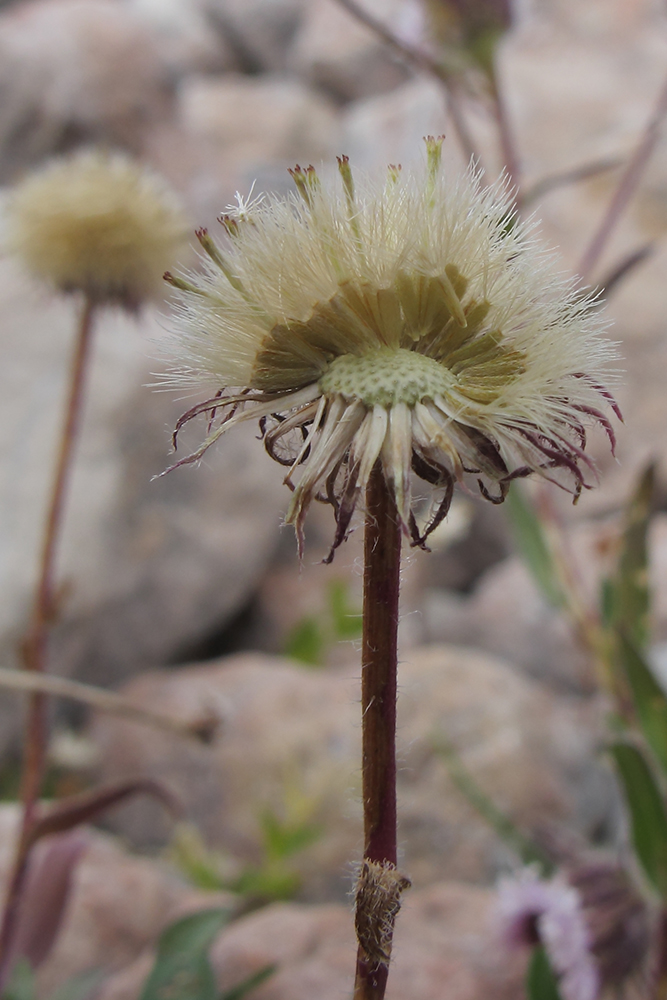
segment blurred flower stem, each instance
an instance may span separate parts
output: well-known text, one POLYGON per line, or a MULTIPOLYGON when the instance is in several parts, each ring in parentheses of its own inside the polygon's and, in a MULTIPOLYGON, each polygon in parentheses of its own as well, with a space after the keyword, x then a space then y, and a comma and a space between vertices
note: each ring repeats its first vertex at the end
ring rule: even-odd
MULTIPOLYGON (((22 657, 25 671, 44 672, 47 666, 49 632, 57 612, 57 588, 55 574, 55 563, 62 527, 66 496, 81 419, 87 368, 90 355, 95 305, 87 295, 82 303, 75 343, 71 361, 65 415, 46 518, 37 581, 28 628, 22 646, 22 657)), ((12 945, 28 869, 32 827, 43 782, 48 738, 46 694, 34 691, 29 700, 24 737, 24 752, 21 788, 22 820, 14 866, 9 880, 0 933, 0 994, 6 985, 12 956, 12 945)))
POLYGON ((481 157, 470 132, 460 106, 459 92, 452 74, 446 67, 427 53, 403 40, 353 0, 335 0, 338 4, 357 20, 369 28, 383 41, 407 62, 417 69, 434 77, 444 88, 448 113, 465 159, 469 161, 473 158, 481 167, 481 157))
MULTIPOLYGON (((397 684, 397 641, 399 606, 401 530, 393 497, 378 462, 373 470, 367 487, 364 551, 363 637, 362 642, 362 787, 364 814, 364 861, 395 869, 397 858, 396 762, 395 747, 397 684)), ((357 961, 354 1000, 380 1000, 384 997, 389 963, 376 961, 360 946, 357 961)), ((361 897, 357 895, 357 926, 366 918, 360 912, 361 897)))
POLYGON ((659 138, 662 125, 667 114, 667 79, 665 79, 660 90, 654 109, 624 170, 599 226, 579 263, 577 270, 583 280, 587 282, 606 247, 613 231, 634 194, 659 138))
POLYGON ((197 739, 202 742, 210 742, 220 721, 215 713, 202 711, 201 716, 190 720, 145 708, 131 699, 113 691, 61 677, 32 671, 8 669, 0 666, 0 687, 27 693, 34 693, 72 700, 96 710, 119 716, 185 737, 197 739))
POLYGON ((503 161, 505 174, 509 185, 512 190, 517 208, 522 205, 521 186, 521 171, 515 136, 504 93, 494 66, 490 78, 493 106, 503 161))

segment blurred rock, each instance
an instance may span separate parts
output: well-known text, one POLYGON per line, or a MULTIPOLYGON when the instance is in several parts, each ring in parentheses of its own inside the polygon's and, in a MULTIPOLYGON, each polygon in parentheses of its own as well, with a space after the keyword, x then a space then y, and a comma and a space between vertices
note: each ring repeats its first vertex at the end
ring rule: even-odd
POLYGON ((266 191, 284 194, 295 189, 287 168, 298 162, 319 164, 324 160, 332 173, 335 166, 334 155, 341 153, 339 115, 331 101, 302 83, 282 76, 244 76, 236 73, 223 76, 191 76, 180 85, 176 119, 152 129, 147 139, 148 156, 186 197, 199 224, 217 228, 216 219, 239 191, 246 197, 254 183, 254 195, 266 191))
MULTIPOLYGON (((483 575, 470 597, 434 587, 428 588, 422 601, 425 641, 472 644, 504 657, 528 675, 565 690, 592 691, 597 685, 594 662, 577 638, 574 625, 569 615, 552 607, 542 595, 530 572, 519 557, 513 556, 494 566, 483 575)), ((599 613, 602 580, 614 571, 619 543, 620 519, 602 522, 584 522, 570 528, 562 537, 565 546, 560 555, 578 586, 579 600, 594 613, 599 613)), ((667 642, 667 515, 661 512, 652 518, 649 531, 649 558, 651 601, 651 629, 654 642, 667 642)))
POLYGON ((446 520, 441 528, 429 538, 430 556, 421 561, 422 584, 458 591, 470 591, 484 573, 492 566, 508 556, 512 546, 506 517, 503 510, 480 499, 459 496, 455 498, 446 520))
POLYGON ((228 70, 255 75, 267 72, 280 72, 286 68, 287 54, 307 0, 123 0, 134 10, 148 21, 172 54, 174 66, 181 72, 188 69, 218 72, 228 70))
MULTIPOLYGON (((165 322, 149 309, 138 321, 111 311, 99 314, 83 430, 77 451, 57 574, 65 586, 60 624, 54 637, 50 668, 99 683, 115 683, 147 664, 171 662, 221 628, 245 603, 277 541, 285 491, 280 482, 280 470, 269 460, 250 425, 220 442, 200 468, 183 468, 155 482, 150 479, 168 466, 170 429, 187 404, 170 392, 153 393, 146 385, 166 363, 154 360, 165 322)), ((1 410, 4 432, 0 461, 0 505, 5 513, 0 528, 0 643, 3 663, 11 662, 28 613, 62 413, 65 375, 75 322, 73 303, 38 292, 6 260, 0 269, 1 348, 5 359, 1 410)), ((190 444, 200 441, 204 426, 193 428, 190 444)), ((3 726, 3 742, 8 739, 12 726, 3 726)))
MULTIPOLYGON (((323 831, 319 839, 295 859, 303 879, 303 898, 339 899, 347 888, 349 865, 357 859, 361 848, 359 684, 349 670, 318 673, 258 654, 242 654, 208 665, 167 673, 152 672, 136 679, 124 690, 138 702, 188 719, 200 717, 203 705, 221 714, 222 722, 213 745, 203 748, 119 719, 97 718, 92 735, 100 746, 104 778, 139 773, 162 778, 180 795, 208 842, 246 863, 260 860, 260 817, 268 809, 285 823, 312 822, 323 831)), ((603 827, 609 809, 609 787, 605 772, 594 762, 598 711, 525 680, 508 664, 477 652, 438 646, 409 652, 399 671, 399 839, 405 854, 401 864, 419 886, 443 877, 488 881, 508 859, 508 852, 449 781, 446 767, 433 744, 439 735, 451 740, 483 788, 525 828, 562 819, 586 831, 603 827)), ((162 818, 150 802, 136 802, 115 813, 114 826, 138 844, 156 843, 168 833, 162 818)))
POLYGON ((343 146, 353 165, 368 171, 383 170, 389 163, 399 163, 406 167, 419 161, 422 154, 423 136, 447 133, 449 137, 443 148, 443 156, 446 162, 453 162, 458 170, 463 164, 455 138, 451 136, 442 87, 435 81, 426 77, 418 77, 397 87, 390 92, 355 100, 344 109, 342 118, 343 146))
POLYGON ((124 4, 148 25, 164 58, 171 77, 177 80, 189 72, 219 72, 238 68, 233 51, 222 35, 211 22, 202 0, 123 0, 124 4))
MULTIPOLYGON (((332 0, 310 0, 292 50, 292 66, 296 72, 342 101, 347 101, 391 90, 407 79, 408 71, 373 31, 361 24, 332 0)), ((401 9, 403 0, 368 0, 363 9, 390 25, 401 9)))
MULTIPOLYGON (((271 563, 262 577, 254 596, 254 635, 247 645, 265 652, 292 654, 291 647, 296 635, 309 628, 318 635, 322 653, 319 664, 345 666, 357 659, 360 645, 363 580, 363 513, 358 510, 353 517, 351 535, 336 552, 333 564, 327 565, 323 561, 330 551, 334 529, 333 511, 329 505, 313 504, 309 512, 305 530, 306 543, 303 563, 296 574, 294 559, 295 542, 291 533, 284 533, 271 563)), ((401 570, 401 618, 399 624, 399 647, 401 654, 424 641, 421 613, 424 567, 431 557, 427 553, 405 547, 401 570)))
POLYGON ((647 22, 659 23, 659 15, 664 14, 664 6, 660 0, 587 0, 586 4, 577 3, 576 0, 519 0, 519 8, 527 15, 537 15, 550 23, 550 27, 561 27, 571 32, 576 32, 581 36, 596 39, 603 37, 622 37, 637 27, 643 28, 647 22))
MULTIPOLYGON (((513 997, 519 988, 522 962, 502 954, 492 940, 490 913, 494 895, 488 890, 460 884, 443 883, 406 893, 397 922, 387 999, 408 997, 412 1000, 469 1000, 488 996, 490 988, 495 998, 513 997)), ((350 908, 329 906, 310 909, 292 904, 272 907, 239 921, 223 933, 211 952, 221 988, 228 989, 265 964, 276 962, 279 970, 256 995, 264 1000, 306 1000, 315 996, 326 1000, 348 995, 351 987, 355 946, 350 908)))
MULTIPOLYGON (((229 902, 229 898, 195 891, 160 863, 128 854, 114 838, 92 830, 86 830, 87 847, 74 873, 72 892, 68 902, 64 923, 53 951, 38 972, 39 996, 46 996, 74 975, 95 968, 111 973, 133 961, 146 947, 152 944, 165 926, 180 916, 197 909, 229 902)), ((12 805, 1 805, 0 810, 0 881, 4 884, 13 856, 15 835, 18 829, 18 808, 12 805)))
MULTIPOLYGON (((483 1000, 492 995, 495 1000, 513 1000, 520 994, 526 957, 502 954, 494 940, 490 917, 493 895, 489 890, 453 883, 444 883, 406 893, 396 927, 387 1000, 483 1000)), ((356 947, 350 908, 336 905, 310 907, 296 904, 276 904, 238 920, 221 934, 211 952, 220 990, 228 990, 269 964, 278 964, 277 972, 253 994, 260 1000, 333 1000, 350 995, 356 947)), ((134 966, 104 984, 98 1000, 136 1000, 149 963, 141 958, 134 966)))
MULTIPOLYGON (((494 565, 480 578, 474 591, 467 597, 434 588, 429 589, 424 599, 424 627, 428 641, 445 641, 475 645, 506 658, 528 675, 560 689, 588 692, 596 689, 595 667, 590 656, 578 641, 572 621, 566 612, 554 608, 543 596, 523 560, 516 555, 494 565)), ((579 597, 595 612, 599 607, 599 590, 602 578, 612 571, 618 541, 619 521, 584 522, 569 528, 560 536, 563 547, 560 556, 577 585, 579 597)))
POLYGON ((212 23, 225 40, 235 55, 238 67, 246 72, 255 73, 262 71, 277 72, 286 68, 290 45, 297 31, 304 11, 312 0, 203 0, 204 7, 212 23))
POLYGON ((338 150, 338 116, 332 104, 297 81, 273 76, 251 77, 229 75, 222 77, 191 77, 183 86, 179 100, 180 116, 183 127, 194 139, 202 137, 220 144, 224 153, 236 162, 243 161, 248 170, 259 164, 278 162, 283 172, 297 161, 314 162, 331 159, 338 150))
POLYGON ((591 660, 575 641, 571 623, 567 615, 552 608, 538 590, 529 571, 517 557, 507 560, 490 569, 482 578, 473 596, 468 598, 433 588, 426 593, 423 610, 426 634, 429 641, 448 641, 468 645, 473 644, 494 654, 512 658, 511 662, 531 676, 561 688, 590 692, 596 684, 591 660))
POLYGON ((0 15, 0 181, 8 180, 40 158, 79 143, 113 143, 139 152, 147 126, 165 115, 169 107, 166 68, 153 36, 142 21, 114 0, 35 0, 10 7, 0 15))

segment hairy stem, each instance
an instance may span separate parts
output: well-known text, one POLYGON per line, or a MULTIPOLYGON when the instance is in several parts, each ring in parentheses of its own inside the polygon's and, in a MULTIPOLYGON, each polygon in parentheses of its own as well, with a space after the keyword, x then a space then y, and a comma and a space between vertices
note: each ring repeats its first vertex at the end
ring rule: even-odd
MULTIPOLYGON (((362 663, 362 716, 363 722, 362 753, 365 861, 395 867, 397 858, 396 805, 396 762, 395 747, 397 680, 397 643, 399 600, 401 533, 393 496, 386 484, 381 466, 376 464, 367 487, 366 504, 362 663)), ((388 970, 387 963, 371 961, 360 945, 356 968, 355 1000, 383 1000, 388 970)))
MULTIPOLYGON (((93 323, 94 304, 86 298, 82 307, 70 370, 65 416, 46 518, 37 580, 31 616, 22 649, 24 666, 27 671, 42 672, 46 670, 49 632, 56 610, 55 560, 61 531, 66 494, 80 421, 93 323)), ((37 691, 30 696, 24 739, 24 756, 21 786, 22 820, 14 865, 10 878, 0 930, 0 993, 4 989, 10 969, 12 946, 28 865, 32 827, 44 776, 47 741, 46 695, 37 691)))

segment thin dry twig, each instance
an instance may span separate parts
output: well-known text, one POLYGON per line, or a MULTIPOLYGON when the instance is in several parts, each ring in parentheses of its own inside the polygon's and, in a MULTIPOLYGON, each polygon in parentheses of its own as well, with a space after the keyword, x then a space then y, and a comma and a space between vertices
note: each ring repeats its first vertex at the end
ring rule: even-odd
POLYGON ((580 182, 617 168, 623 163, 621 157, 606 157, 580 165, 564 171, 548 175, 535 182, 533 186, 526 191, 522 199, 524 208, 537 199, 559 188, 580 182))
POLYGON ((40 806, 29 832, 29 843, 31 847, 43 837, 67 831, 85 823, 91 822, 109 809, 115 807, 134 795, 141 794, 150 796, 160 802, 174 820, 182 820, 184 814, 182 804, 167 787, 155 779, 139 777, 112 782, 56 801, 45 808, 40 806))
MULTIPOLYGON (((87 368, 91 348, 95 305, 87 297, 82 304, 70 367, 63 428, 58 449, 55 472, 48 504, 37 582, 29 624, 22 648, 24 667, 27 673, 37 675, 46 673, 48 636, 56 611, 56 555, 62 524, 66 495, 81 418, 87 368)), ((30 848, 30 832, 43 783, 47 742, 47 708, 44 694, 37 690, 30 694, 26 723, 20 797, 22 806, 21 829, 12 871, 9 878, 0 931, 0 994, 4 991, 10 968, 13 938, 27 873, 30 848)))
POLYGON ((115 692, 69 679, 47 674, 4 668, 0 667, 0 686, 11 690, 49 695, 74 700, 106 713, 115 714, 134 721, 206 742, 210 737, 213 720, 208 718, 189 723, 177 718, 139 706, 128 698, 115 692))
POLYGON ((451 72, 439 62, 421 50, 402 40, 381 22, 357 4, 355 0, 335 0, 335 2, 372 31, 401 57, 416 68, 436 78, 444 88, 448 112, 466 160, 474 159, 477 164, 481 166, 481 158, 461 112, 459 98, 451 72))
POLYGON ((655 248, 653 243, 649 243, 640 247, 624 257, 607 274, 598 284, 598 294, 600 299, 606 301, 628 274, 650 257, 653 253, 655 248))
POLYGON ((625 169, 598 229, 580 261, 577 271, 584 281, 588 281, 603 252, 614 229, 636 190, 658 140, 662 124, 667 113, 667 77, 659 93, 654 110, 625 169))
POLYGON ((520 193, 521 185, 521 167, 514 133, 503 90, 499 85, 494 71, 492 81, 492 93, 493 107, 498 131, 498 135, 505 173, 517 205, 521 205, 523 201, 520 193))

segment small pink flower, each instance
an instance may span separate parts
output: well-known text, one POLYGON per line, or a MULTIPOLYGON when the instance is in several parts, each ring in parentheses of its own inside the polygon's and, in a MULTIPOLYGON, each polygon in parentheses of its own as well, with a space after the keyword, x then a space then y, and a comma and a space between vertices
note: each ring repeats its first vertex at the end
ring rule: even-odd
POLYGON ((584 915, 580 894, 559 875, 547 880, 541 879, 534 869, 528 867, 516 877, 502 879, 499 885, 497 911, 502 940, 511 947, 541 943, 544 947, 554 970, 559 977, 559 988, 564 1000, 597 1000, 601 986, 600 973, 591 951, 591 937, 584 915))

